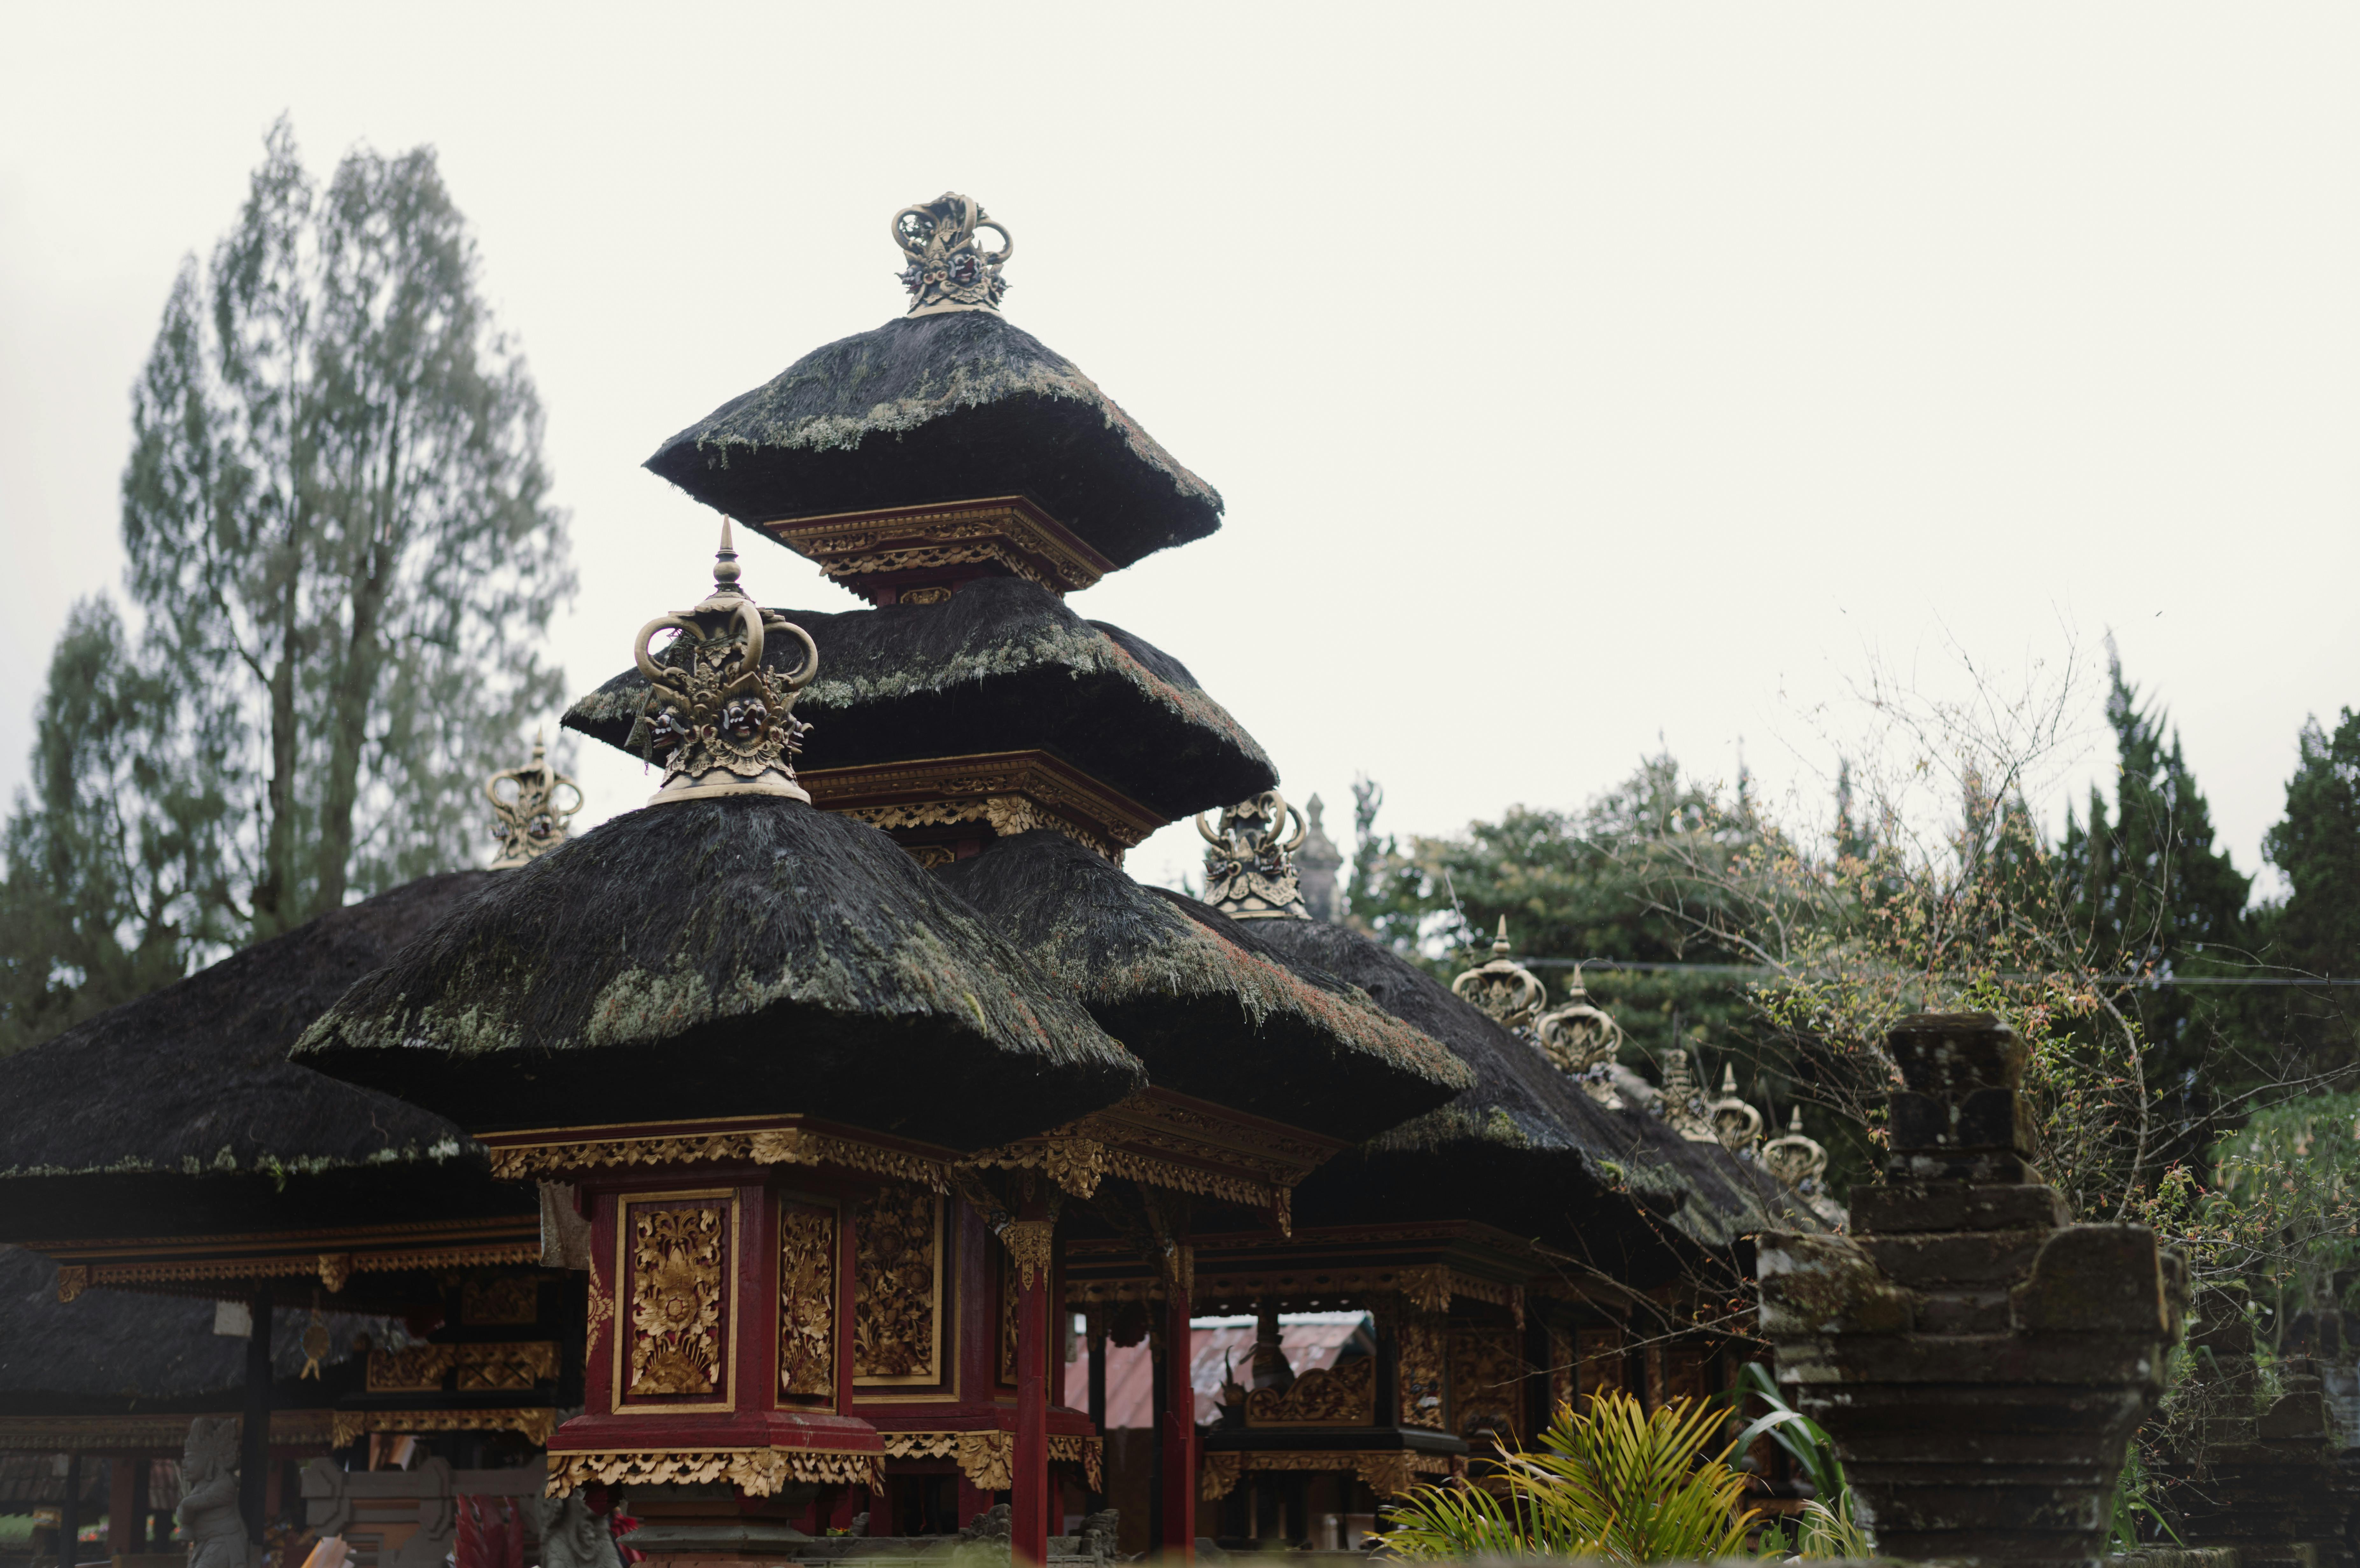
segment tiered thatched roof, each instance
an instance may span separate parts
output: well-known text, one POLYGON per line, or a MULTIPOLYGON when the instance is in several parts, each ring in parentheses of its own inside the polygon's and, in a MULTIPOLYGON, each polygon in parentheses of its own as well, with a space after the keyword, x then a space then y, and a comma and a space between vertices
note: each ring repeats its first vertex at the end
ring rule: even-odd
POLYGON ((1360 1138, 1441 1105, 1473 1082, 1468 1070, 1432 1040, 1382 1011, 1353 985, 1264 944, 1251 923, 1234 921, 1196 900, 1141 884, 1061 833, 1043 830, 996 840, 977 855, 934 873, 1080 997, 1095 1018, 1144 1062, 1153 1083, 1330 1136, 1360 1138))
POLYGON ((901 320, 814 349, 766 385, 733 399, 665 442, 645 466, 726 514, 750 523, 1022 493, 1118 566, 1216 531, 1223 505, 1216 490, 1181 465, 1073 364, 994 313, 965 312, 901 320))
POLYGON ((499 879, 386 967, 356 985, 302 1038, 296 1059, 489 1129, 795 1112, 964 1149, 1009 1141, 1115 1103, 1145 1082, 1141 1063, 1101 1032, 1067 990, 1043 978, 1020 951, 928 876, 881 831, 779 796, 740 796, 651 806, 615 819, 499 879))
MULTIPOLYGON (((817 769, 1032 749, 1045 750, 1173 821, 1273 787, 1276 774, 1262 749, 1175 659, 1118 627, 1082 619, 1052 593, 1019 578, 989 578, 967 583, 945 604, 891 606, 839 613, 781 611, 812 635, 821 650, 819 675, 799 698, 796 713, 814 725, 803 761, 817 769)), ((574 703, 565 725, 618 747, 628 747, 650 687, 634 669, 618 675, 574 703)), ((766 665, 783 671, 801 659, 800 644, 780 637, 766 648, 766 665)))

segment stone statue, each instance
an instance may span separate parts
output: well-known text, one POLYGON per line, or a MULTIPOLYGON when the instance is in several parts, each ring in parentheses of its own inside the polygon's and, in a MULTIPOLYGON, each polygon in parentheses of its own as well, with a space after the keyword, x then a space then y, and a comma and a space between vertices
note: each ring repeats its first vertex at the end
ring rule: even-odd
POLYGON ((621 1568, 618 1552, 606 1521, 590 1512, 578 1490, 561 1498, 540 1498, 537 1503, 541 1541, 541 1568, 621 1568))
POLYGON ((189 1533, 188 1568, 259 1568, 260 1552, 247 1538, 246 1525, 239 1511, 239 1429, 235 1418, 198 1418, 191 1422, 182 1459, 183 1497, 174 1512, 175 1522, 189 1533))

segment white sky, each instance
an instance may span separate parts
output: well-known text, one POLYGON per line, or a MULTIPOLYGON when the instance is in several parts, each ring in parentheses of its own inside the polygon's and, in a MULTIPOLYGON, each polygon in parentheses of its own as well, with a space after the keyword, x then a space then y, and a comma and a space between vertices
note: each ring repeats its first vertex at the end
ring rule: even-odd
MULTIPOLYGON (((577 691, 622 668, 635 627, 703 591, 713 517, 636 466, 663 437, 820 343, 899 314, 889 215, 949 187, 976 196, 1016 234, 1008 315, 1080 365, 1229 500, 1222 534, 1143 562, 1075 600, 1180 657, 1278 758, 1291 796, 1324 793, 1341 829, 1356 769, 1384 782, 1393 830, 1444 832, 1513 802, 1577 805, 1662 742, 1697 770, 1726 777, 1742 753, 1775 787, 1793 776, 1808 711, 1883 659, 1942 665, 1944 637, 2005 669, 2116 632, 2133 677, 2166 698, 2239 866, 2254 870, 2307 713, 2360 702, 2355 415, 2360 413, 2360 10, 2331 5, 1131 6, 54 6, 13 0, 0 18, 0 658, 19 673, 0 700, 0 790, 20 784, 42 670, 70 599, 117 583, 115 490, 127 443, 127 397, 179 257, 225 231, 281 108, 322 175, 350 144, 432 145, 479 237, 489 296, 532 358, 584 584, 556 646, 577 691)), ((757 542, 748 582, 770 604, 843 607, 806 563, 757 542)), ((644 797, 636 763, 585 757, 595 817, 644 797)), ((1194 858, 1183 826, 1133 858, 1149 879, 1175 877, 1194 858)))

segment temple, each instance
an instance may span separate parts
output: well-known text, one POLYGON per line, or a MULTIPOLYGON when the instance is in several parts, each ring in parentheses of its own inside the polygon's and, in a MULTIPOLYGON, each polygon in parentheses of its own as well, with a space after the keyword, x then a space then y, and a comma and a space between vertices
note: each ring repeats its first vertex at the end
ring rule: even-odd
POLYGON ((812 1560, 1003 1539, 1017 1560, 1325 1543, 1318 1519, 1356 1518, 1537 1431, 1558 1402, 1612 1387, 1656 1402, 1730 1388, 1753 1329, 1721 1310, 1759 1231, 1817 1236, 1843 1217, 1817 1188, 1827 1157, 1796 1129, 1775 1142, 1732 1081, 1707 1094, 1673 1051, 1653 1083, 1619 1059, 1620 1029, 1576 984, 1557 998, 1499 941, 1453 987, 1347 923, 1320 800, 1290 800, 1271 757, 1170 653, 1068 604, 1107 574, 1217 530, 1222 501, 1080 370, 1001 314, 1012 240, 975 201, 949 194, 894 215, 908 313, 811 354, 665 441, 646 465, 714 509, 713 535, 651 552, 667 591, 614 638, 619 672, 573 704, 566 729, 648 764, 648 802, 576 835, 578 794, 545 755, 494 777, 495 868, 426 878, 327 915, 0 1064, 12 1091, 58 1112, 0 1131, 0 1242, 52 1292, 44 1318, 146 1312, 178 1334, 199 1307, 243 1311, 248 1370, 235 1400, 213 1379, 136 1429, 94 1406, 82 1428, 0 1384, 0 1445, 149 1462, 186 1446, 185 1473, 236 1474, 236 1507, 207 1529, 331 1534, 386 1568, 535 1547, 546 1568, 612 1561, 611 1531, 675 1568, 812 1560), (1194 821, 1207 852, 1203 898, 1137 881, 1124 855, 1159 828, 1194 821), (1151 1369, 1147 1441, 1109 1443, 1109 1361, 1143 1346, 1151 1369), (1254 1337, 1201 1421, 1195 1351, 1205 1318, 1250 1321, 1254 1337), (847 586, 869 607, 829 614, 781 606, 792 566, 847 586), (1293 1367, 1285 1325, 1312 1316, 1343 1325, 1329 1362, 1293 1367), (283 1375, 290 1334, 322 1346, 311 1377, 283 1375), (400 1507, 436 1525, 368 1533, 400 1507))

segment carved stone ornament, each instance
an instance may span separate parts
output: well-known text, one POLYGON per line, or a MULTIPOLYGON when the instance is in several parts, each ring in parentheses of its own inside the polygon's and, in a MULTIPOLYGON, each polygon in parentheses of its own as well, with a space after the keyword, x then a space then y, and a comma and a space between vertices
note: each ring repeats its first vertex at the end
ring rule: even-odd
POLYGON ((1695 1142, 1719 1142, 1719 1136, 1691 1071, 1688 1054, 1684 1049, 1673 1048, 1665 1051, 1659 1110, 1666 1122, 1686 1140, 1695 1142))
POLYGON ((1751 1149, 1759 1140, 1765 1125, 1762 1112, 1738 1095, 1732 1064, 1726 1063, 1719 1097, 1707 1104, 1706 1110, 1719 1141, 1735 1154, 1751 1149))
POLYGON ((1012 236, 977 202, 962 195, 947 192, 930 202, 900 210, 892 221, 892 235, 908 261, 899 278, 911 295, 910 317, 983 310, 996 312, 1008 286, 1000 273, 1012 253, 1012 236), (993 230, 1002 242, 997 251, 986 252, 975 243, 978 229, 993 230))
POLYGON ((1580 1081, 1586 1093, 1608 1108, 1621 1108, 1622 1104, 1606 1073, 1623 1043, 1624 1034, 1612 1016, 1591 1003, 1577 966, 1565 1006, 1541 1016, 1535 1024, 1535 1035, 1543 1051, 1562 1072, 1580 1081))
POLYGON ((531 761, 524 767, 493 773, 484 788, 494 811, 492 836, 501 848, 490 869, 509 869, 523 866, 567 840, 567 821, 583 808, 584 799, 578 786, 547 762, 543 739, 536 734, 531 761))
POLYGON ((561 1498, 543 1498, 538 1502, 541 1541, 541 1568, 622 1568, 612 1533, 604 1519, 592 1514, 580 1496, 571 1493, 561 1498))
POLYGON ((1527 970, 1512 960, 1504 914, 1501 916, 1491 961, 1459 975, 1453 982, 1452 990, 1510 1030, 1521 1030, 1536 1017, 1546 999, 1546 987, 1527 970))
POLYGON ((173 1518, 188 1537, 188 1568, 251 1568, 260 1561, 259 1548, 249 1544, 239 1508, 239 1425, 235 1418, 198 1418, 191 1423, 182 1458, 182 1496, 173 1518))
POLYGON ((1784 1185, 1799 1192, 1815 1192, 1818 1180, 1824 1172, 1830 1158, 1823 1146, 1804 1134, 1800 1105, 1793 1107, 1787 1131, 1781 1137, 1769 1142, 1761 1151, 1761 1163, 1784 1185))
POLYGON ((1217 830, 1207 827, 1201 813, 1195 822, 1207 844, 1205 901, 1235 919, 1311 919, 1301 893, 1292 855, 1306 842, 1307 827, 1300 812, 1273 790, 1266 790, 1242 802, 1222 809, 1217 830))
POLYGON ((650 803, 745 794, 778 795, 806 801, 811 798, 795 779, 792 760, 810 726, 792 715, 793 702, 817 673, 816 644, 802 628, 757 604, 737 586, 740 572, 726 518, 714 568, 714 592, 690 612, 657 616, 639 630, 633 648, 637 668, 651 687, 629 742, 650 761, 663 763, 663 783, 650 803), (767 638, 788 634, 803 645, 804 658, 794 670, 781 676, 762 667, 767 638), (679 634, 660 659, 650 654, 650 639, 667 628, 679 634))

